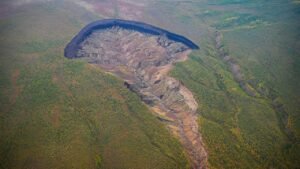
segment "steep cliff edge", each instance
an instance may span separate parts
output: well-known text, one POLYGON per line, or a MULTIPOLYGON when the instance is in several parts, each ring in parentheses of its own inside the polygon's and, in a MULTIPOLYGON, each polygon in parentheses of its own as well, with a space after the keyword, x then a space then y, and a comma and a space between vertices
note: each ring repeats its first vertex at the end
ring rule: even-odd
POLYGON ((163 35, 167 37, 169 39, 174 41, 183 43, 191 49, 199 49, 199 47, 191 41, 188 39, 180 35, 172 33, 168 31, 142 22, 132 21, 117 19, 106 19, 104 20, 96 21, 88 25, 81 30, 72 40, 66 47, 65 50, 65 56, 69 58, 73 58, 76 57, 76 50, 78 49, 79 45, 84 39, 90 35, 96 30, 110 28, 114 26, 116 26, 121 27, 125 29, 134 30, 139 32, 148 34, 153 35, 163 35))
POLYGON ((132 91, 138 94, 143 102, 149 106, 161 121, 167 125, 170 130, 181 142, 187 154, 194 169, 207 168, 207 154, 204 148, 201 136, 198 129, 197 118, 196 112, 198 105, 192 94, 182 83, 168 75, 169 70, 171 70, 173 63, 185 60, 188 54, 192 49, 186 44, 169 39, 166 34, 160 34, 156 35, 149 33, 123 28, 117 25, 108 28, 91 31, 87 37, 77 44, 77 48, 74 52, 72 58, 80 58, 88 62, 99 66, 106 71, 111 73, 123 79, 126 86, 132 91))

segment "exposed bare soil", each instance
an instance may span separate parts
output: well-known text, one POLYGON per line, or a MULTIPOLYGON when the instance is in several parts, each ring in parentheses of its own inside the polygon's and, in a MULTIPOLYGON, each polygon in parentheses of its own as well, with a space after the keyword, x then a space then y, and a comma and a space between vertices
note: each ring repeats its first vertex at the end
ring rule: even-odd
POLYGON ((177 80, 167 75, 172 68, 173 63, 186 60, 190 51, 188 47, 180 43, 172 41, 163 36, 155 36, 130 30, 123 29, 119 27, 113 27, 113 28, 97 31, 93 33, 80 44, 81 49, 77 51, 77 56, 91 63, 99 66, 103 69, 123 79, 126 86, 132 91, 139 95, 143 102, 148 105, 162 122, 166 124, 172 133, 179 138, 192 164, 192 168, 197 169, 207 168, 207 154, 204 148, 202 139, 198 129, 197 116, 196 112, 198 105, 194 98, 192 93, 181 83, 177 80))

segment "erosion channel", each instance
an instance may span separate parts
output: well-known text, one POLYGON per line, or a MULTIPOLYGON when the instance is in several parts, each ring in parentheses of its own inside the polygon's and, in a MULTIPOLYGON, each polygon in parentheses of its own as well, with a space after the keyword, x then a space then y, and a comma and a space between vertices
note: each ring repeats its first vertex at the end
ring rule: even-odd
POLYGON ((171 69, 174 63, 186 60, 192 49, 197 49, 198 47, 186 38, 152 26, 147 24, 121 20, 103 20, 105 21, 93 23, 84 28, 68 45, 65 50, 65 56, 69 58, 79 58, 85 60, 90 63, 99 66, 104 70, 113 74, 123 79, 126 86, 132 91, 139 95, 142 101, 148 105, 158 117, 180 141, 186 152, 191 163, 193 169, 202 169, 207 168, 207 154, 204 148, 202 139, 198 129, 197 116, 196 112, 198 105, 192 94, 180 81, 168 76, 168 73, 171 69))

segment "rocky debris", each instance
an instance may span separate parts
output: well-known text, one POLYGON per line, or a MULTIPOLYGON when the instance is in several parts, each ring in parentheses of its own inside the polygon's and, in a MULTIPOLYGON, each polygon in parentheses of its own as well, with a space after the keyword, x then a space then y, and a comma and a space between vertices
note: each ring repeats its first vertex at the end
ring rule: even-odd
POLYGON ((111 28, 99 30, 94 32, 79 45, 79 49, 76 53, 76 58, 81 58, 91 63, 99 65, 103 69, 120 77, 125 81, 124 85, 133 92, 137 93, 143 102, 150 106, 150 107, 162 122, 166 124, 172 133, 174 133, 179 139, 187 153, 192 165, 192 169, 200 169, 207 168, 207 154, 204 148, 202 139, 198 129, 197 116, 196 112, 198 105, 190 91, 177 80, 171 77, 167 76, 171 68, 173 63, 180 61, 185 60, 190 50, 186 45, 169 39, 165 35, 156 36, 115 26, 111 28))
POLYGON ((162 47, 166 47, 170 46, 171 42, 168 40, 166 36, 159 36, 157 39, 158 44, 162 46, 162 47))

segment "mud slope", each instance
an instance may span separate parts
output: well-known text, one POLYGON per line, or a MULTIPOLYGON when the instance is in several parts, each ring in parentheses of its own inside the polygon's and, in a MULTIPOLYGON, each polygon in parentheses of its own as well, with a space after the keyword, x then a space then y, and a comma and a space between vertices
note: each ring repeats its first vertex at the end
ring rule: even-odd
POLYGON ((65 53, 67 58, 79 58, 91 63, 99 66, 106 71, 111 73, 123 79, 126 86, 132 91, 138 94, 143 102, 149 106, 161 121, 167 125, 170 130, 181 142, 187 154, 194 169, 198 169, 207 168, 207 154, 204 148, 201 136, 198 129, 197 118, 196 112, 198 105, 192 94, 182 83, 175 79, 168 76, 168 72, 171 70, 173 63, 185 60, 189 52, 193 49, 198 47, 188 40, 181 36, 155 28, 151 26, 149 31, 148 26, 136 29, 136 27, 126 26, 118 24, 110 24, 110 26, 92 26, 93 29, 87 32, 81 31, 66 48, 65 53))

